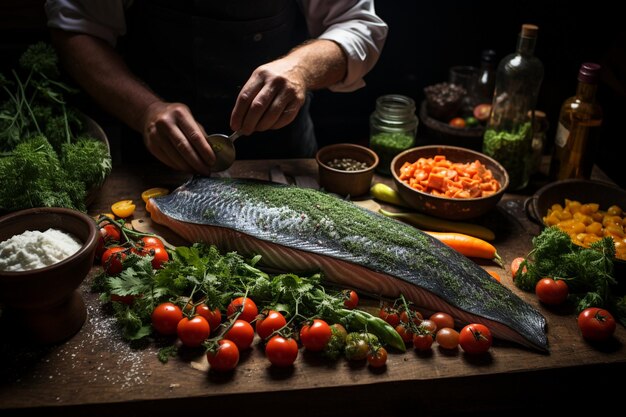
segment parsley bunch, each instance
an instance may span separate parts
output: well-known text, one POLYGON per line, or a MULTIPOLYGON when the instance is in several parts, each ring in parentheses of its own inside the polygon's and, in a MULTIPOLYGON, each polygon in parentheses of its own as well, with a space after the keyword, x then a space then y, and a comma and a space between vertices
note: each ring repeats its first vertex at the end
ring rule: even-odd
POLYGON ((20 59, 18 68, 11 70, 10 76, 0 75, 0 176, 2 183, 0 190, 0 211, 12 211, 30 207, 57 206, 85 210, 85 197, 90 190, 102 184, 112 167, 110 156, 106 145, 101 141, 79 135, 84 129, 79 113, 68 105, 66 95, 78 92, 61 81, 57 55, 50 45, 40 42, 29 46, 20 59))

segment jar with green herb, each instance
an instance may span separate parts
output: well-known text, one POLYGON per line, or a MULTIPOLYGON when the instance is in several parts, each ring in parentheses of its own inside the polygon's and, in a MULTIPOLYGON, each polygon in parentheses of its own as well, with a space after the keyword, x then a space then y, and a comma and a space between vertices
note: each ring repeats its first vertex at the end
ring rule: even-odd
POLYGON ((383 175, 391 175, 391 162, 396 155, 405 150, 414 146, 418 123, 418 119, 415 113, 415 103, 413 99, 402 95, 391 94, 379 97, 376 101, 376 107, 370 118, 370 148, 378 155, 380 162, 377 167, 377 172, 383 175))

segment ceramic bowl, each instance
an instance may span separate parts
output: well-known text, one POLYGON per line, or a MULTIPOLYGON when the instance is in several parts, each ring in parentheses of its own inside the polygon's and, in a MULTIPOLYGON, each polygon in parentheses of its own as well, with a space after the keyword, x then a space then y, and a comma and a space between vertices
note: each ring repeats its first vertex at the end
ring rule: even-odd
POLYGON ((360 145, 348 143, 341 143, 326 146, 320 149, 316 155, 316 160, 318 164, 319 180, 320 186, 326 191, 344 196, 360 196, 365 194, 369 191, 375 170, 379 162, 379 158, 375 152, 368 148, 360 145), (366 168, 352 171, 343 170, 331 167, 328 164, 335 159, 347 158, 367 164, 366 168))
POLYGON ((399 154, 392 160, 391 169, 394 182, 401 197, 407 204, 421 212, 437 217, 453 220, 462 220, 474 218, 481 216, 493 209, 501 199, 509 183, 509 178, 505 168, 493 159, 479 152, 460 147, 437 145, 423 146, 409 149, 399 154), (500 190, 490 196, 478 198, 449 198, 436 196, 413 188, 399 178, 400 169, 405 162, 413 163, 420 158, 431 158, 437 155, 444 155, 448 161, 459 163, 466 163, 478 160, 489 169, 501 185, 500 190))
POLYGON ((62 341, 74 335, 82 326, 86 318, 86 310, 84 302, 77 289, 89 272, 92 266, 99 234, 95 221, 87 215, 79 211, 65 208, 34 208, 14 212, 0 218, 0 243, 29 230, 45 231, 52 228, 71 234, 82 242, 82 247, 73 255, 57 263, 37 269, 25 271, 0 271, 0 304, 3 308, 2 320, 20 321, 14 328, 24 330, 33 340, 43 343, 54 343, 62 341))

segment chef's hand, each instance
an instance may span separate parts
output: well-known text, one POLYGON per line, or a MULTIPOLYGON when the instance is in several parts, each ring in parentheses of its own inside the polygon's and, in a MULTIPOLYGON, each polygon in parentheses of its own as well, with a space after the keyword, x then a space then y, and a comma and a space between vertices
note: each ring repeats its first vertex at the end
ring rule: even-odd
POLYGON ((263 131, 282 128, 294 120, 305 101, 306 95, 306 75, 301 67, 295 63, 293 59, 287 57, 263 65, 254 70, 251 76, 241 90, 237 98, 236 103, 231 114, 230 126, 233 131, 239 131, 244 135, 249 135, 256 131, 263 131))
POLYGON ((177 170, 205 175, 210 175, 210 167, 215 163, 215 156, 205 137, 204 129, 193 117, 189 108, 181 103, 172 103, 157 101, 149 106, 144 117, 143 139, 146 147, 155 157, 170 167, 177 170))

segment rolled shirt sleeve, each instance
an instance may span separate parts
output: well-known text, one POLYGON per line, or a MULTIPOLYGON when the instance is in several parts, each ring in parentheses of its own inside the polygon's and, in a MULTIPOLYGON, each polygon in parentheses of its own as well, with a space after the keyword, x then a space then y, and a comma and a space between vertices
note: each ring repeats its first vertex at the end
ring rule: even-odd
POLYGON ((87 1, 73 0, 46 0, 45 7, 48 27, 69 31, 88 34, 103 39, 114 47, 118 38, 126 33, 125 9, 131 4, 133 0, 91 0, 87 1))
POLYGON ((388 26, 375 12, 373 0, 302 0, 301 4, 307 23, 309 32, 312 37, 335 41, 344 51, 348 59, 347 73, 345 78, 340 82, 329 87, 330 90, 338 92, 351 92, 366 85, 363 78, 373 67, 378 60, 386 39, 388 31, 388 26))

